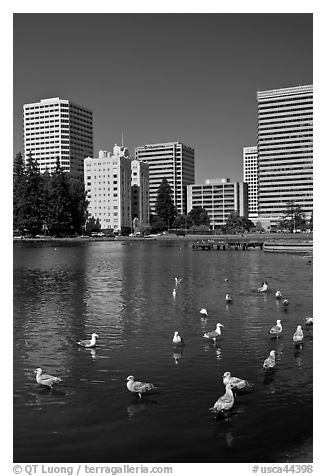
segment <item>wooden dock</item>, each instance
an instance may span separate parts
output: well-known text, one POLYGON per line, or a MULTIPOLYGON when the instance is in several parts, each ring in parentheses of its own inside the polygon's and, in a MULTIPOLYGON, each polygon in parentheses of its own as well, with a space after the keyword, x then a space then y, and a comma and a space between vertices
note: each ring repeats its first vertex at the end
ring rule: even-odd
POLYGON ((193 243, 192 247, 194 251, 201 251, 208 250, 206 251, 219 250, 242 250, 257 249, 262 250, 264 243, 256 241, 226 241, 204 240, 200 240, 194 243, 193 243))

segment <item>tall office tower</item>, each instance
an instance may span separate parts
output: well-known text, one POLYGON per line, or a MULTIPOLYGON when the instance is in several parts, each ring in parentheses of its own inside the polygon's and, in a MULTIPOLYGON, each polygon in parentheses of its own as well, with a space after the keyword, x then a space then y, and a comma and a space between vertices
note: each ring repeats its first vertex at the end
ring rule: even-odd
POLYGON ((131 165, 132 170, 131 183, 131 211, 132 219, 133 221, 136 217, 138 226, 144 226, 149 225, 149 215, 150 217, 149 208, 149 167, 147 163, 136 160, 132 160, 131 165))
POLYGON ((171 187, 173 200, 179 214, 187 214, 187 193, 186 189, 187 185, 194 183, 195 174, 194 161, 194 149, 179 142, 168 142, 170 143, 149 144, 135 148, 135 159, 147 162, 149 166, 149 188, 150 212, 156 214, 156 208, 157 192, 164 176, 171 187))
POLYGON ((258 198, 257 175, 258 166, 257 161, 257 146, 250 147, 243 147, 243 181, 248 184, 248 219, 254 219, 258 217, 258 198))
POLYGON ((216 229, 225 224, 230 213, 237 211, 241 217, 248 217, 248 183, 230 182, 230 179, 222 179, 210 179, 205 181, 205 184, 195 184, 187 186, 188 204, 188 212, 195 207, 200 207, 205 208, 210 218, 210 225, 211 229, 216 229))
POLYGON ((287 208, 286 203, 293 200, 309 218, 313 209, 313 85, 295 87, 262 91, 257 91, 258 119, 258 208, 259 220, 277 223, 284 214, 287 208))
POLYGON ((72 176, 83 178, 84 164, 85 157, 89 156, 93 156, 93 115, 92 111, 86 108, 75 104, 68 100, 64 100, 57 97, 55 98, 43 99, 39 102, 24 105, 24 157, 26 161, 30 153, 35 160, 36 159, 41 173, 46 171, 53 172, 56 166, 57 160, 59 157, 60 164, 65 171, 71 172, 72 176))
POLYGON ((113 153, 101 150, 100 149, 98 158, 87 157, 84 161, 84 177, 85 189, 87 193, 88 207, 88 216, 100 219, 101 229, 112 229, 115 231, 123 231, 124 228, 131 227, 131 161, 127 147, 115 145, 113 149, 113 153))

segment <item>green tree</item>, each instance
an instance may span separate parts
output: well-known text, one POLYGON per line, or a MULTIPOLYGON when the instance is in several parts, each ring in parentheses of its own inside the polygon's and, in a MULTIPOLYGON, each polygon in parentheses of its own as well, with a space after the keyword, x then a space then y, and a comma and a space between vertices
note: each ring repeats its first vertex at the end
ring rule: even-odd
POLYGON ((235 234, 236 233, 242 233, 246 231, 249 231, 254 225, 252 221, 245 217, 240 216, 238 212, 234 211, 229 214, 226 221, 225 228, 225 229, 227 233, 235 234))
POLYGON ((83 180, 73 177, 69 175, 69 187, 70 203, 71 225, 74 232, 78 234, 82 233, 83 229, 84 229, 87 217, 87 210, 88 202, 86 198, 87 194, 85 190, 83 180))
POLYGON ((47 226, 51 235, 58 235, 60 236, 69 234, 73 231, 72 220, 72 216, 70 204, 71 197, 70 192, 69 175, 65 172, 63 170, 59 163, 59 159, 57 159, 56 169, 51 178, 50 194, 51 210, 49 209, 47 226))
POLYGON ((22 232, 25 226, 24 218, 25 214, 24 210, 25 202, 25 190, 26 186, 25 167, 24 161, 21 153, 17 153, 14 159, 13 168, 13 225, 14 229, 18 229, 22 232))
POLYGON ((187 229, 191 227, 192 226, 192 222, 188 215, 179 214, 174 221, 172 225, 172 228, 177 229, 181 229, 179 228, 186 229, 187 229))
POLYGON ((177 215, 177 211, 172 198, 172 191, 170 186, 166 178, 163 179, 158 189, 157 195, 156 208, 156 212, 159 217, 164 220, 168 227, 171 227, 177 215))
POLYGON ((292 233, 296 229, 304 229, 306 223, 304 214, 302 212, 300 205, 296 204, 294 200, 291 200, 286 203, 285 213, 280 221, 280 226, 281 228, 290 230, 292 233))
POLYGON ((151 232, 155 234, 155 233, 159 233, 165 230, 166 230, 167 226, 166 222, 160 217, 157 215, 152 215, 151 213, 150 218, 150 220, 151 232))
POLYGON ((89 217, 86 223, 85 231, 86 235, 91 235, 92 232, 99 232, 101 231, 101 227, 100 222, 98 217, 96 220, 94 216, 90 216, 92 217, 89 217))
POLYGON ((21 221, 20 226, 25 230, 34 235, 42 232, 44 207, 42 202, 43 198, 42 187, 42 180, 36 160, 34 160, 31 153, 28 154, 25 170, 24 202, 21 211, 23 219, 21 221))
POLYGON ((210 218, 205 208, 199 207, 195 207, 188 213, 188 217, 190 222, 190 226, 197 226, 204 225, 208 227, 210 226, 210 218))

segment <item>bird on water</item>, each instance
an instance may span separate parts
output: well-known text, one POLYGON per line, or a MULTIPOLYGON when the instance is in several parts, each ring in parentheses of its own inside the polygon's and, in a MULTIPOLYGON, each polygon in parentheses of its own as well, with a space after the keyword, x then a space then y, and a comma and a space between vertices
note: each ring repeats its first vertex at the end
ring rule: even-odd
POLYGON ((269 357, 266 359, 265 360, 263 364, 263 369, 267 370, 271 370, 275 367, 276 363, 275 356, 275 350, 271 350, 270 353, 269 357))
POLYGON ((234 403, 234 396, 230 384, 225 385, 225 391, 224 395, 219 398, 218 399, 215 403, 213 407, 209 408, 209 412, 210 411, 215 413, 222 412, 229 410, 233 407, 234 403))
POLYGON ((62 381, 61 378, 54 376, 46 374, 43 374, 43 372, 41 368, 37 368, 34 372, 36 375, 36 382, 41 385, 46 386, 52 389, 54 384, 60 383, 62 381))
POLYGON ((185 342, 183 342, 183 337, 180 335, 178 331, 175 331, 173 339, 173 344, 177 344, 181 345, 185 342))
POLYGON ((213 339, 214 343, 216 343, 216 339, 221 335, 221 327, 225 327, 223 326, 225 325, 218 323, 217 322, 215 331, 206 332, 203 336, 204 338, 213 339))
POLYGON ((268 282, 264 281, 261 286, 262 287, 260 287, 256 290, 259 292, 266 292, 268 287, 267 284, 267 283, 268 282))
POLYGON ((76 341, 76 343, 80 346, 87 348, 92 348, 96 346, 96 339, 99 338, 98 334, 94 333, 93 333, 90 340, 84 340, 76 341))
POLYGON ((225 372, 223 375, 223 384, 225 385, 230 384, 231 386, 231 388, 239 389, 249 388, 250 386, 249 382, 246 380, 238 378, 238 377, 233 376, 232 377, 230 372, 225 372))
POLYGON ((131 393, 138 394, 139 398, 141 398, 142 394, 145 394, 156 388, 152 383, 149 383, 137 381, 136 382, 134 376, 130 375, 131 376, 128 376, 126 380, 127 384, 127 388, 131 393))
POLYGON ((277 320, 276 323, 276 325, 271 328, 269 332, 269 334, 270 334, 277 337, 282 333, 282 327, 281 320, 277 320))

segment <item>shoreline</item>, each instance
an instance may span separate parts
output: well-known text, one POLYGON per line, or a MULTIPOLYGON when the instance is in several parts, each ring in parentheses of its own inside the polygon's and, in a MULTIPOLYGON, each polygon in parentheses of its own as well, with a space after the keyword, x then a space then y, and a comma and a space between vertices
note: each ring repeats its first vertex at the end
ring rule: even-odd
POLYGON ((304 233, 300 234, 266 233, 262 234, 254 233, 248 233, 246 234, 221 235, 189 234, 185 236, 178 236, 174 234, 158 235, 149 235, 146 237, 131 237, 127 236, 105 237, 92 237, 88 236, 66 237, 60 238, 47 236, 37 237, 14 237, 13 242, 15 243, 30 242, 103 242, 130 241, 134 242, 143 241, 151 241, 155 240, 162 241, 188 241, 211 240, 216 242, 231 241, 235 241, 245 242, 256 241, 261 243, 267 241, 297 241, 304 242, 306 241, 313 242, 313 233, 308 234, 304 233))

